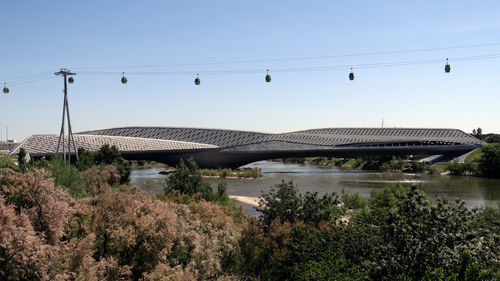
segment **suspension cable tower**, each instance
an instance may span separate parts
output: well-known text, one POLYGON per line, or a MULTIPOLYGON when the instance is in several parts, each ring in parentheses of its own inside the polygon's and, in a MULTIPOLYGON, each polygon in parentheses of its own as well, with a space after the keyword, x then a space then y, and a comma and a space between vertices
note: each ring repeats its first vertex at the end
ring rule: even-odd
POLYGON ((56 154, 60 154, 59 153, 62 141, 62 150, 63 160, 65 163, 67 159, 70 163, 71 155, 71 150, 72 150, 71 146, 73 146, 73 150, 76 156, 78 162, 78 154, 71 127, 68 101, 67 78, 68 75, 76 75, 76 73, 73 73, 67 69, 61 68, 59 72, 53 74, 62 76, 64 80, 64 97, 63 106, 62 123, 58 143, 57 147, 56 154), (68 131, 67 148, 66 150, 65 129, 65 118, 67 115, 68 131))

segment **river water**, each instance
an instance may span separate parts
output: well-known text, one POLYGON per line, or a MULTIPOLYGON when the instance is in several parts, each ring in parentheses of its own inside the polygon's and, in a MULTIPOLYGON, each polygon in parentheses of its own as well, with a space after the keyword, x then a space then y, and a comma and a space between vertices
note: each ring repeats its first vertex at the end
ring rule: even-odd
MULTIPOLYGON (((273 186, 283 181, 293 181, 301 192, 316 191, 320 194, 332 192, 340 194, 342 190, 353 193, 357 192, 364 197, 369 197, 371 190, 399 182, 405 186, 415 185, 433 198, 440 196, 446 196, 451 200, 458 198, 465 200, 468 207, 488 205, 496 205, 500 200, 500 180, 474 177, 450 176, 419 174, 392 174, 376 172, 351 170, 342 170, 335 167, 324 168, 313 165, 295 164, 265 161, 250 164, 244 167, 256 167, 261 169, 263 177, 256 179, 221 179, 207 178, 215 189, 219 181, 223 180, 227 182, 227 194, 252 198, 258 198, 262 191, 267 192, 273 186)), ((162 192, 165 185, 166 176, 159 174, 160 170, 156 168, 132 171, 131 178, 131 184, 136 185, 153 195, 162 192)), ((237 206, 242 206, 246 214, 253 215, 258 214, 250 204, 237 202, 237 206)))

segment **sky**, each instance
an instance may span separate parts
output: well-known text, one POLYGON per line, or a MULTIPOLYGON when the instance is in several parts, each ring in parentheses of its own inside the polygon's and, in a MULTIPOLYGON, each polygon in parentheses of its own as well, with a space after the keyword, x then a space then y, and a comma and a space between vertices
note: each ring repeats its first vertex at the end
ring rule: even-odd
POLYGON ((3 139, 8 126, 9 139, 22 140, 32 134, 57 134, 61 127, 63 79, 51 74, 63 67, 76 72, 75 83, 69 86, 69 104, 73 131, 129 126, 163 126, 235 129, 276 133, 307 129, 333 127, 382 127, 409 127, 456 128, 469 132, 480 126, 484 132, 500 132, 500 57, 482 60, 450 61, 451 73, 444 73, 445 58, 500 54, 500 1, 373 1, 228 1, 91 1, 5 1, 2 5, 0 20, 0 82, 6 82, 11 93, 0 95, 0 118, 3 139), (355 81, 348 81, 349 65, 442 59, 439 63, 387 67, 354 69, 355 81), (277 70, 318 67, 324 66, 348 66, 342 70, 283 72, 277 70), (8 79, 13 77, 48 72, 37 81, 8 79), (430 51, 399 53, 395 50, 435 49, 430 51), (270 70, 273 82, 265 83, 266 68, 270 70), (129 82, 125 86, 119 82, 123 71, 129 82), (193 83, 196 73, 200 73, 201 85, 197 86, 193 83), (481 47, 450 49, 446 47, 486 45, 481 47), (313 59, 279 60, 283 58, 299 58, 317 57, 313 59), (377 52, 388 52, 380 55, 359 55, 377 52), (214 75, 213 71, 226 71, 230 73, 214 75))

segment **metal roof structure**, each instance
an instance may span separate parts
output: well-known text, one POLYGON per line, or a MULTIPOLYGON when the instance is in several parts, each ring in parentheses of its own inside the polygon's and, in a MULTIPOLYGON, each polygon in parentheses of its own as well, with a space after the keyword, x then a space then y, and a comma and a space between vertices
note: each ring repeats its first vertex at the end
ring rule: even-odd
MULTIPOLYGON (((370 154, 389 155, 433 155, 438 154, 455 156, 460 155, 483 146, 483 142, 462 131, 455 129, 393 128, 328 128, 307 130, 277 134, 256 132, 216 129, 165 127, 122 127, 89 131, 74 134, 76 146, 92 151, 99 149, 104 144, 115 145, 125 158, 134 159, 153 160, 174 165, 181 159, 193 158, 200 166, 217 168, 236 167, 259 160, 279 158, 315 156, 350 157, 370 154)), ((35 158, 55 154, 59 135, 35 135, 28 138, 10 153, 15 153, 22 147, 35 158)))
MULTIPOLYGON (((133 137, 103 136, 93 135, 74 134, 75 142, 78 148, 83 148, 90 151, 97 151, 102 145, 107 144, 111 146, 116 146, 120 152, 125 153, 129 152, 150 151, 163 151, 167 150, 171 151, 182 150, 199 150, 216 148, 216 146, 211 145, 187 142, 133 137)), ((59 135, 52 134, 54 135, 34 135, 29 137, 9 153, 14 155, 22 147, 33 156, 46 156, 55 153, 57 146, 59 135)))
POLYGON ((273 141, 280 141, 292 143, 304 144, 322 146, 330 146, 343 145, 357 143, 365 143, 397 141, 401 142, 416 141, 431 141, 464 144, 482 144, 481 141, 462 131, 455 129, 429 129, 407 128, 334 128, 316 129, 278 134, 264 133, 215 129, 189 128, 163 127, 122 127, 82 132, 82 134, 94 135, 117 136, 136 137, 156 139, 171 140, 209 144, 221 147, 231 147, 273 141))

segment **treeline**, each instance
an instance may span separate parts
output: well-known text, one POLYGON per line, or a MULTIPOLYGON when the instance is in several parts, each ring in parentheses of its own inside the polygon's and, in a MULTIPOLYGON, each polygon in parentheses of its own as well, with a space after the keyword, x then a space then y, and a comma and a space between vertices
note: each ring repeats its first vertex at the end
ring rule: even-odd
POLYGON ((384 156, 364 156, 353 159, 344 158, 324 157, 293 158, 282 160, 286 162, 309 164, 317 165, 321 167, 336 167, 344 169, 374 170, 387 172, 396 171, 407 173, 412 173, 423 172, 433 174, 438 171, 428 162, 421 162, 411 159, 408 157, 384 156))
POLYGON ((355 159, 349 159, 325 157, 298 158, 284 159, 285 162, 303 163, 316 165, 324 167, 338 167, 344 169, 350 169, 373 170, 387 172, 420 173, 436 174, 442 172, 448 171, 453 175, 461 175, 478 176, 494 178, 500 178, 500 144, 496 143, 486 145, 467 158, 464 163, 453 161, 446 163, 446 165, 438 167, 428 162, 422 162, 400 157, 388 156, 366 156, 355 159))
POLYGON ((500 134, 488 133, 490 134, 483 134, 482 130, 479 126, 479 128, 473 130, 471 135, 485 142, 490 143, 500 143, 500 134))

